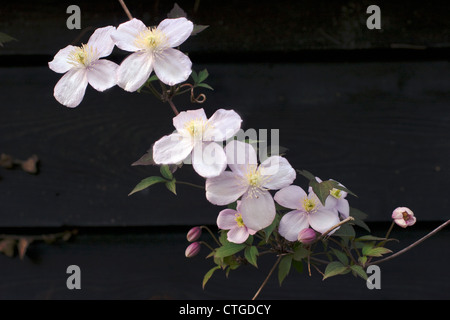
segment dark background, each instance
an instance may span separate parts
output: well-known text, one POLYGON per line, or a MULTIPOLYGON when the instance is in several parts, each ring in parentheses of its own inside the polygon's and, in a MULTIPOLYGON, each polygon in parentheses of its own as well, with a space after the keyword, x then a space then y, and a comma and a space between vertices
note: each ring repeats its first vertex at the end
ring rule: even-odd
MULTIPOLYGON (((174 100, 180 110, 204 108, 209 117, 219 108, 234 109, 242 116, 244 129, 280 129, 280 144, 288 149, 286 156, 293 167, 310 171, 323 179, 332 178, 341 182, 357 194, 359 198, 349 197, 350 205, 369 214, 368 223, 374 235, 383 236, 390 224, 390 214, 397 206, 407 206, 415 212, 418 222, 414 227, 393 232, 400 242, 392 244, 392 250, 401 249, 449 219, 450 161, 450 66, 448 61, 450 52, 448 1, 404 1, 200 1, 196 11, 194 1, 177 1, 194 23, 211 26, 203 32, 187 40, 180 49, 189 53, 195 70, 208 69, 210 76, 207 81, 215 91, 198 90, 208 96, 203 105, 192 105, 186 96, 174 100), (375 3, 381 7, 382 30, 368 30, 366 7, 375 3)), ((0 299, 250 299, 275 261, 269 257, 260 258, 260 268, 242 267, 227 278, 219 271, 202 291, 202 275, 214 265, 200 256, 189 260, 184 257, 185 233, 194 225, 214 225, 220 208, 208 203, 202 191, 179 184, 176 197, 160 184, 131 196, 127 195, 142 178, 158 174, 158 168, 150 166, 131 166, 157 139, 173 130, 171 109, 149 95, 125 92, 116 86, 102 94, 88 87, 83 101, 76 109, 69 109, 57 103, 53 96, 53 87, 62 75, 51 72, 47 64, 58 50, 73 42, 77 45, 86 41, 96 28, 125 22, 127 18, 118 1, 27 1, 3 3, 0 8, 0 31, 17 38, 0 49, 0 151, 23 160, 35 153, 40 158, 38 175, 0 168, 0 233, 26 235, 77 229, 79 234, 68 242, 49 245, 42 242, 32 243, 23 259, 0 256, 0 299), (66 288, 66 267, 73 263, 82 269, 82 289, 74 292, 66 288), (75 3, 81 8, 81 30, 68 30, 66 8, 75 3)), ((275 274, 261 294, 261 299, 450 299, 450 277, 448 272, 450 233, 447 229, 400 257, 382 265, 382 290, 368 290, 364 282, 349 275, 322 281, 319 275, 291 274, 280 289, 275 274)), ((148 25, 157 25, 174 5, 171 1, 128 1, 131 14, 148 25)), ((176 173, 176 179, 202 183, 189 166, 176 173)), ((110 59, 120 63, 127 54, 116 48, 110 59)), ((306 180, 299 175, 295 183, 305 186, 306 180)))

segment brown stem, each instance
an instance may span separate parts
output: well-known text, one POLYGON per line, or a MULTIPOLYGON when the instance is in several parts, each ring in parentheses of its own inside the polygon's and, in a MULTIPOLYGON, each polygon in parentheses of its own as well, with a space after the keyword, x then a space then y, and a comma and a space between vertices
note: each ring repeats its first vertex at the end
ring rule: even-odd
POLYGON ((319 240, 323 238, 328 234, 333 231, 333 230, 346 223, 349 221, 355 220, 354 219, 353 217, 349 216, 349 217, 341 221, 337 224, 332 227, 323 233, 318 239, 319 240))
POLYGON ((366 266, 378 264, 392 259, 410 250, 411 249, 424 241, 438 232, 445 227, 450 224, 450 220, 447 220, 446 222, 442 224, 438 227, 420 239, 413 243, 407 247, 383 259, 367 264, 366 266))
POLYGON ((127 7, 123 0, 118 0, 126 14, 130 21, 131 19, 132 21, 133 17, 127 7))
POLYGON ((179 113, 179 112, 175 106, 170 98, 168 99, 167 100, 167 101, 171 107, 173 112, 174 112, 175 115, 178 115, 179 113))
POLYGON ((276 268, 280 261, 282 257, 282 255, 280 255, 273 266, 269 273, 262 284, 259 288, 258 290, 252 299, 252 300, 256 300, 256 299, 264 286, 265 286, 268 280, 276 268))

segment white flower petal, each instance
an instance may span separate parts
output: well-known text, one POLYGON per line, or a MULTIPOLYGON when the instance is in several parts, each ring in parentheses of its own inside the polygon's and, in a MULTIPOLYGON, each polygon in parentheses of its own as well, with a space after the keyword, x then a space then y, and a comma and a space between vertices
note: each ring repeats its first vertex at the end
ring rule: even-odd
POLYGON ((103 59, 95 62, 91 64, 87 70, 87 79, 89 83, 92 87, 98 91, 103 91, 110 88, 116 84, 116 71, 119 66, 115 63, 108 60, 103 59))
POLYGON ((68 72, 59 80, 54 89, 54 96, 58 102, 68 107, 73 108, 80 104, 84 96, 86 88, 88 83, 86 75, 86 69, 81 68, 79 69, 73 69, 68 72))
POLYGON ((58 73, 65 73, 71 69, 74 68, 74 65, 68 62, 68 58, 71 52, 76 49, 76 47, 71 45, 69 45, 64 48, 58 51, 58 52, 54 57, 52 61, 48 63, 50 69, 58 73))
POLYGON ((166 38, 166 45, 173 48, 178 46, 184 42, 188 38, 192 32, 193 28, 193 23, 185 18, 183 17, 173 19, 165 19, 158 25, 157 29, 161 30, 164 34, 166 38))
POLYGON ((233 172, 243 175, 247 172, 249 166, 256 166, 258 165, 256 152, 252 145, 237 140, 233 140, 228 143, 225 148, 225 152, 227 157, 227 161, 228 165, 233 172))
POLYGON ((217 224, 218 228, 224 230, 228 230, 233 228, 237 226, 236 217, 237 211, 232 209, 227 208, 229 209, 225 209, 220 212, 217 218, 217 224))
POLYGON ((214 113, 208 121, 205 131, 204 136, 204 140, 213 141, 222 141, 227 140, 236 134, 240 128, 242 120, 240 116, 233 110, 229 110, 219 109, 214 113))
POLYGON ((161 81, 166 84, 170 86, 180 83, 188 79, 192 71, 192 63, 188 56, 176 49, 168 48, 161 52, 154 52, 154 63, 153 67, 156 74, 161 81))
POLYGON ((244 242, 248 239, 249 233, 247 228, 245 227, 238 227, 236 226, 228 231, 227 236, 227 240, 230 242, 239 244, 244 242))
POLYGON ((185 131, 185 128, 187 124, 191 121, 196 120, 200 120, 205 122, 207 121, 207 117, 204 111, 204 109, 200 108, 202 109, 193 110, 181 111, 178 115, 173 118, 173 124, 177 131, 181 133, 181 132, 185 131))
POLYGON ((153 149, 153 159, 156 164, 176 164, 181 162, 188 157, 191 152, 193 148, 192 141, 184 136, 177 133, 172 134, 163 137, 154 144, 153 149))
POLYGON ((152 71, 152 55, 146 52, 136 52, 127 57, 121 64, 117 69, 117 84, 126 91, 133 92, 139 89, 148 79, 152 71))
POLYGON ((201 176, 205 178, 209 178, 216 177, 223 173, 226 168, 227 164, 226 157, 225 153, 222 147, 218 144, 214 142, 206 142, 202 143, 199 143, 195 145, 192 155, 192 162, 194 170, 201 176))
POLYGON ((131 20, 121 24, 118 27, 111 35, 111 36, 117 47, 121 49, 126 51, 133 52, 140 50, 140 48, 136 45, 135 41, 137 36, 143 31, 147 29, 146 25, 141 21, 135 18, 131 20))
POLYGON ((289 185, 291 186, 285 187, 280 190, 274 195, 274 199, 277 203, 286 208, 293 209, 298 209, 302 207, 302 203, 303 199, 307 196, 306 192, 300 187, 295 185, 289 185))
POLYGON ((271 194, 267 191, 262 191, 257 194, 257 196, 254 195, 250 196, 247 194, 244 195, 241 201, 240 208, 244 224, 249 228, 253 230, 258 231, 270 225, 273 221, 276 213, 275 204, 271 194))
POLYGON ((309 223, 307 218, 307 214, 304 212, 295 210, 289 212, 284 215, 280 221, 279 227, 278 231, 284 238, 290 241, 297 241, 299 232, 304 229, 309 227, 309 223))
POLYGON ((282 188, 288 186, 293 183, 296 177, 296 172, 285 158, 280 156, 272 156, 267 159, 260 165, 261 175, 265 176, 263 187, 274 190, 282 188))
POLYGON ((311 228, 321 233, 323 233, 332 227, 340 222, 339 217, 337 213, 323 208, 321 208, 316 211, 308 215, 309 225, 310 223, 311 228))
POLYGON ((96 29, 89 39, 87 44, 96 50, 97 58, 105 57, 111 54, 113 50, 115 44, 111 36, 116 30, 116 28, 112 26, 105 27, 96 29))
POLYGON ((232 172, 228 171, 224 171, 221 175, 213 178, 208 178, 205 183, 206 195, 207 200, 216 205, 227 205, 235 201, 247 191, 248 186, 241 182, 241 177, 232 172))
POLYGON ((348 200, 344 199, 338 199, 337 202, 336 208, 341 214, 344 219, 349 217, 350 208, 349 205, 348 200))

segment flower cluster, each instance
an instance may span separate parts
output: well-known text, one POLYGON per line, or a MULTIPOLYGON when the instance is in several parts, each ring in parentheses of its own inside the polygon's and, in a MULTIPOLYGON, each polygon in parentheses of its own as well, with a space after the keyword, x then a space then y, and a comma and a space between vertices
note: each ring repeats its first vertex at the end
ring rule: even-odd
POLYGON ((336 275, 349 273, 367 280, 364 268, 376 263, 375 259, 392 252, 383 246, 389 241, 389 235, 395 223, 403 228, 413 225, 417 221, 410 208, 398 207, 392 214, 393 222, 385 237, 358 235, 354 227, 359 227, 369 232, 369 228, 364 221, 367 215, 350 205, 347 196, 355 194, 332 178, 324 181, 307 171, 294 169, 285 157, 278 154, 261 154, 257 143, 237 138, 237 132, 241 130, 242 120, 236 111, 229 109, 218 109, 208 118, 203 108, 178 112, 172 101, 174 95, 191 92, 191 102, 200 103, 205 100, 193 97, 193 88, 200 87, 211 89, 204 81, 208 75, 206 70, 197 74, 192 69, 192 63, 187 55, 175 48, 182 44, 193 32, 195 25, 185 17, 164 19, 157 27, 146 27, 142 21, 134 18, 116 27, 109 26, 95 30, 87 43, 77 47, 70 45, 60 50, 49 64, 50 70, 65 74, 55 86, 54 96, 61 104, 72 108, 78 106, 83 98, 88 84, 98 91, 103 91, 116 85, 131 93, 146 88, 164 102, 168 102, 175 114, 173 121, 174 131, 156 141, 149 152, 135 163, 159 166, 161 176, 152 176, 142 180, 130 194, 137 192, 157 183, 164 183, 169 190, 176 194, 176 185, 182 183, 174 177, 174 171, 183 164, 192 164, 192 168, 204 181, 204 185, 186 184, 203 189, 206 200, 218 206, 216 222, 219 236, 207 226, 195 227, 188 232, 186 240, 192 243, 186 248, 185 255, 190 258, 198 255, 202 246, 209 247, 215 266, 207 272, 203 280, 203 287, 216 270, 222 269, 228 272, 248 263, 257 267, 257 259, 264 254, 271 253, 277 256, 278 278, 281 283, 293 267, 301 272, 305 263, 310 274, 312 266, 322 274, 324 279, 336 275), (115 46, 131 54, 119 65, 103 58, 111 54, 115 46), (202 240, 202 229, 206 229, 214 241, 214 245, 202 240), (296 180, 299 174, 308 180, 307 188, 302 188, 296 180), (158 92, 152 85, 152 81, 160 81, 162 92, 158 92), (195 84, 184 83, 191 76, 195 84), (326 266, 322 272, 320 266, 326 266))

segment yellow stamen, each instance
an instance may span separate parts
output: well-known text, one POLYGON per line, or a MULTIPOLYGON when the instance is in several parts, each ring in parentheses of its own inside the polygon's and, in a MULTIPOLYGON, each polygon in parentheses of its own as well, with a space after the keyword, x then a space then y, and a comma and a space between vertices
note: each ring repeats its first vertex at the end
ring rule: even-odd
POLYGON ((155 50, 164 49, 167 41, 167 37, 160 29, 150 27, 145 30, 139 33, 135 40, 135 45, 140 48, 144 50, 150 49, 151 50, 155 50))
POLYGON ((98 56, 97 50, 86 44, 83 44, 79 47, 75 47, 75 49, 69 54, 68 58, 68 62, 73 65, 77 67, 82 66, 89 66, 93 61, 97 60, 98 56))
POLYGON ((245 225, 243 221, 242 215, 238 213, 236 213, 235 216, 235 220, 237 223, 238 227, 245 227, 245 225))
POLYGON ((338 199, 340 199, 342 195, 341 190, 334 188, 330 191, 330 194, 334 197, 338 199))
POLYGON ((316 208, 317 203, 316 202, 314 199, 311 199, 307 197, 306 196, 303 200, 303 201, 302 205, 306 212, 307 211, 309 213, 313 213, 316 208))

